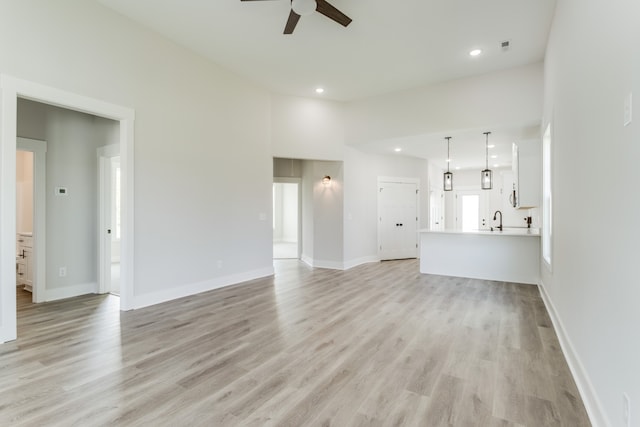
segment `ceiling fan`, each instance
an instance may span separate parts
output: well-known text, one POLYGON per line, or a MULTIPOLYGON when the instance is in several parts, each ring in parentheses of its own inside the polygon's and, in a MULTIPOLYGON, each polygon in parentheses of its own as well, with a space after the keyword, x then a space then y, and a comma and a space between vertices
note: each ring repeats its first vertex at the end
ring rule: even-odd
MULTIPOLYGON (((338 23, 346 27, 352 22, 352 19, 330 4, 325 0, 291 0, 291 10, 285 26, 283 34, 292 34, 301 16, 309 15, 315 11, 316 11, 338 23)), ((243 1, 265 1, 263 0, 240 0, 243 1)))

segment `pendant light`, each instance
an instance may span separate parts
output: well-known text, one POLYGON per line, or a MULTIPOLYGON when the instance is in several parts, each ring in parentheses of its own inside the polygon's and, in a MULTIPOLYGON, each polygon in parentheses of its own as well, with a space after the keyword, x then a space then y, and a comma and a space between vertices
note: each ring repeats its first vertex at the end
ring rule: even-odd
POLYGON ((450 149, 450 141, 451 137, 444 137, 447 141, 447 172, 444 173, 444 191, 451 191, 453 190, 453 186, 452 182, 453 178, 453 174, 449 171, 450 159, 450 153, 449 155, 450 149))
POLYGON ((488 167, 488 138, 491 132, 484 132, 486 139, 485 150, 486 148, 486 163, 485 170, 481 171, 481 188, 484 190, 488 190, 492 189, 492 171, 488 167))

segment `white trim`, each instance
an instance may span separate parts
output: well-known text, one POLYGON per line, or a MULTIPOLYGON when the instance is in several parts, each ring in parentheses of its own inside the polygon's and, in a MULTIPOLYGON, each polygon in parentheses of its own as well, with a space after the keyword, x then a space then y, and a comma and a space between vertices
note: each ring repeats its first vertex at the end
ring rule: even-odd
POLYGON ((416 184, 419 190, 420 186, 420 179, 418 178, 402 177, 394 177, 378 176, 377 179, 378 184, 383 183, 381 182, 392 183, 403 183, 416 184))
POLYGON ((380 262, 379 256, 373 255, 372 256, 362 257, 354 259, 347 261, 345 261, 344 266, 344 270, 348 270, 357 266, 369 263, 375 263, 380 262))
POLYGON ((380 259, 374 255, 355 259, 344 262, 331 261, 323 260, 317 260, 305 255, 301 255, 301 261, 313 268, 322 268, 327 269, 340 270, 345 271, 363 264, 380 262, 380 259))
POLYGON ((44 293, 44 297, 42 301, 52 301, 69 298, 76 297, 82 295, 91 294, 95 294, 97 290, 98 285, 95 281, 91 283, 88 283, 63 287, 59 288, 50 289, 46 289, 44 293))
POLYGON ((314 267, 312 258, 304 254, 301 254, 300 260, 306 264, 311 267, 314 267))
POLYGON ((0 235, 13 237, 0 239, 0 342, 14 340, 17 336, 16 313, 15 260, 16 210, 16 175, 17 101, 19 97, 115 120, 120 121, 120 135, 122 182, 122 226, 121 295, 120 302, 121 310, 131 309, 133 296, 134 242, 134 185, 133 181, 134 127, 135 113, 133 109, 120 106, 84 96, 5 75, 0 75, 0 235))
POLYGON ((320 268, 338 270, 345 270, 344 266, 342 262, 321 260, 317 260, 308 256, 303 254, 301 256, 301 260, 308 265, 313 268, 320 268))
POLYGON ((593 427, 603 427, 612 425, 608 419, 594 387, 567 333, 551 299, 548 294, 542 280, 540 280, 539 289, 544 303, 552 321, 555 330, 562 350, 578 389, 593 427))
POLYGON ((329 269, 338 270, 345 270, 343 262, 338 261, 318 260, 314 259, 312 267, 317 268, 329 269))
POLYGON ((33 153, 33 265, 32 263, 33 273, 32 301, 36 303, 43 302, 46 285, 45 281, 46 277, 46 157, 47 145, 46 141, 17 137, 16 149, 33 153))
POLYGON ((274 275, 274 267, 267 267, 269 268, 260 269, 228 276, 220 277, 204 281, 165 290, 133 297, 133 308, 137 309, 205 292, 225 287, 240 284, 252 280, 274 275))

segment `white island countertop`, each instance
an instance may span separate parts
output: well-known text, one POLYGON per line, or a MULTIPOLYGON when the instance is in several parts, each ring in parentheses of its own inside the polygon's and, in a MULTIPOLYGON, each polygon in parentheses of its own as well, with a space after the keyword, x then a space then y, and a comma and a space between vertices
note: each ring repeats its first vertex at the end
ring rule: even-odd
POLYGON ((449 230, 437 231, 424 229, 419 231, 420 235, 420 273, 522 283, 538 284, 539 279, 539 270, 540 234, 538 229, 518 228, 513 227, 502 230, 479 230, 469 231, 449 230))
POLYGON ((424 233, 458 234, 471 235, 493 235, 516 236, 521 236, 540 237, 540 230, 536 228, 530 228, 506 227, 502 230, 493 229, 493 231, 489 230, 470 230, 466 231, 456 230, 439 230, 421 229, 417 232, 424 233))

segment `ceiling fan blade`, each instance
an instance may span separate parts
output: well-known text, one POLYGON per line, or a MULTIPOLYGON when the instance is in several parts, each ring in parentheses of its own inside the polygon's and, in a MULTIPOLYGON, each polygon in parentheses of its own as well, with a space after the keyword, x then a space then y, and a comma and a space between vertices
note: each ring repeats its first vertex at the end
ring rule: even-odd
POLYGON ((330 4, 325 0, 316 0, 317 4, 316 11, 331 19, 340 24, 346 27, 352 22, 352 19, 350 18, 330 4))
POLYGON ((291 10, 286 24, 285 27, 283 34, 292 34, 300 18, 300 15, 299 15, 292 10, 291 10))

